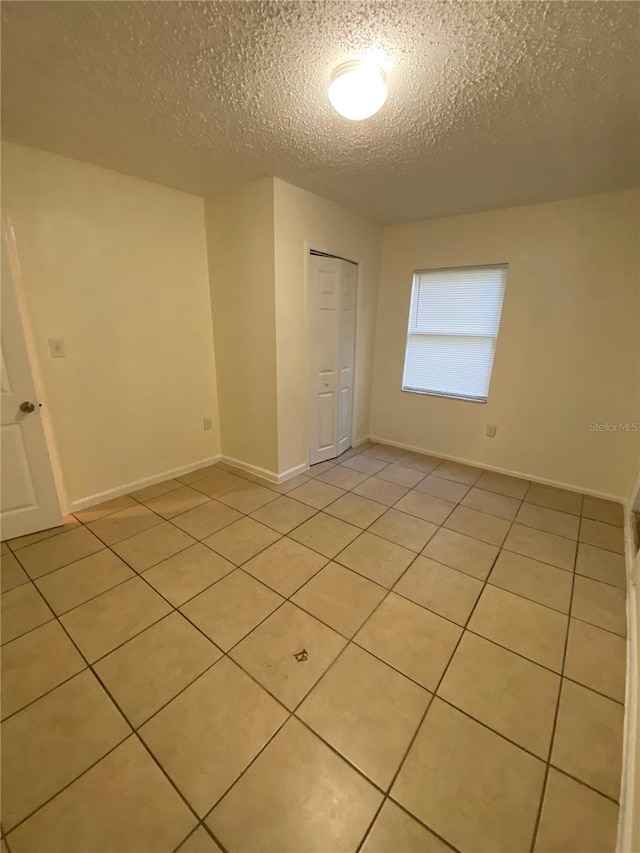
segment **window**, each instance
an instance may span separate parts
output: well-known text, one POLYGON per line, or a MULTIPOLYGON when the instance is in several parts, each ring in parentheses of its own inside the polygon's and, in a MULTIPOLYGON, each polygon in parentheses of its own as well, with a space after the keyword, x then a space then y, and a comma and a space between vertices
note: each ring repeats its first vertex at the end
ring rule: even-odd
POLYGON ((507 265, 498 266, 419 271, 414 272, 402 390, 481 402, 486 402, 488 393, 499 326, 507 271, 507 265))

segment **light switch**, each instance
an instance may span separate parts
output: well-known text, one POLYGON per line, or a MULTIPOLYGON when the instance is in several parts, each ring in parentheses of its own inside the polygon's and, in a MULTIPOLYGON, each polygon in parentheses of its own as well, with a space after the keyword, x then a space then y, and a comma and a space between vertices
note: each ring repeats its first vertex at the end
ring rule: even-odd
POLYGON ((489 437, 495 437, 497 428, 497 424, 488 424, 486 428, 486 435, 489 437))
POLYGON ((51 358, 63 358, 66 356, 64 339, 48 339, 49 350, 51 358))

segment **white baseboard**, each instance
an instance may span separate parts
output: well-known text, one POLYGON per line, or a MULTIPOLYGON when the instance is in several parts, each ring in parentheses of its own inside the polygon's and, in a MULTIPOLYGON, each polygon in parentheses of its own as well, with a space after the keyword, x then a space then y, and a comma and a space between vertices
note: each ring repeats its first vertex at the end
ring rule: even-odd
POLYGON ((69 506, 69 512, 74 512, 132 492, 163 481, 181 476, 203 467, 211 465, 221 461, 221 456, 217 455, 184 466, 135 481, 92 495, 71 502, 69 506))
POLYGON ((397 448, 424 454, 448 461, 452 461, 491 471, 508 475, 537 483, 608 500, 623 504, 627 503, 627 498, 562 482, 488 464, 487 463, 460 457, 447 455, 419 447, 413 446, 382 437, 370 435, 369 440, 373 442, 389 445, 397 448))
POLYGON ((302 463, 279 474, 277 481, 278 484, 283 483, 307 471, 310 467, 308 463, 302 463))
POLYGON ((352 441, 352 448, 356 448, 360 446, 370 440, 366 435, 365 437, 361 437, 352 441))
MULTIPOLYGON (((279 473, 274 472, 231 457, 222 456, 221 461, 238 469, 254 475, 274 484, 281 484, 309 470, 310 466, 308 462, 301 463, 283 472, 279 473)), ((353 441, 352 446, 354 449, 370 440, 365 436, 353 441)))
POLYGON ((68 513, 72 513, 166 480, 178 477, 199 469, 222 461, 239 469, 245 471, 275 484, 282 483, 309 469, 309 464, 301 464, 280 474, 249 464, 231 457, 217 455, 171 470, 165 471, 156 475, 127 483, 120 486, 73 501, 69 505, 68 513))
MULTIPOLYGON (((310 469, 310 464, 308 463, 302 463, 283 472, 278 475, 277 480, 273 481, 279 484, 287 481, 298 475, 302 474, 310 469)), ((368 438, 366 436, 353 440, 351 447, 356 448, 367 442, 368 438)))
POLYGON ((235 458, 222 455, 221 461, 240 470, 251 474, 273 483, 278 483, 278 475, 274 472, 254 465, 235 458))
POLYGON ((240 470, 254 475, 274 484, 279 484, 287 481, 309 469, 309 465, 305 463, 299 465, 278 474, 274 472, 231 457, 222 456, 221 461, 240 470))

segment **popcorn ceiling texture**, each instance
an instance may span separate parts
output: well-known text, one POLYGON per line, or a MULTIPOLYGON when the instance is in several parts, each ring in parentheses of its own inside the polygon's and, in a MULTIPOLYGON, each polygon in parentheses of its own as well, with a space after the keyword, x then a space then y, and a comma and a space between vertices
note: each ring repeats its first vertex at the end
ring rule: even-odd
POLYGON ((212 195, 239 181, 277 176, 384 222, 448 215, 627 188, 638 184, 639 44, 639 4, 632 2, 370 2, 2 2, 2 121, 4 138, 80 159, 200 195, 212 195), (333 112, 325 93, 329 75, 338 63, 373 50, 388 56, 389 99, 379 114, 361 123, 350 123, 333 112))

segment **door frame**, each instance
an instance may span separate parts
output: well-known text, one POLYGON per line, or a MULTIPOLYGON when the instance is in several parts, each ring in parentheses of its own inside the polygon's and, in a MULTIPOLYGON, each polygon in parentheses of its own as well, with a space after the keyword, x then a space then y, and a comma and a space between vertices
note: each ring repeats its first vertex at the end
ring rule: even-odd
POLYGON ((309 312, 309 259, 311 250, 353 263, 357 266, 356 283, 356 316, 354 340, 354 357, 352 407, 351 430, 351 446, 353 447, 356 440, 356 425, 354 416, 355 406, 355 392, 356 378, 358 374, 358 345, 361 305, 361 289, 363 260, 360 255, 349 252, 342 252, 335 247, 331 248, 315 240, 304 240, 304 328, 305 376, 306 388, 305 397, 304 442, 306 471, 310 468, 309 424, 310 410, 310 404, 309 381, 310 377, 309 312))
POLYGON ((2 208, 0 218, 1 248, 6 254, 11 276, 24 341, 33 383, 40 407, 40 414, 58 502, 63 517, 69 513, 69 503, 45 386, 39 358, 25 290, 16 237, 10 209, 2 208))
POLYGON ((618 835, 616 851, 631 850, 636 838, 640 837, 640 808, 637 795, 640 779, 637 768, 640 745, 640 685, 638 675, 639 652, 638 647, 640 624, 637 616, 640 611, 640 551, 635 554, 634 524, 633 513, 640 512, 640 470, 630 496, 626 503, 624 512, 626 587, 627 598, 626 605, 627 627, 626 660, 626 676, 624 708, 622 784, 621 789, 618 835))

